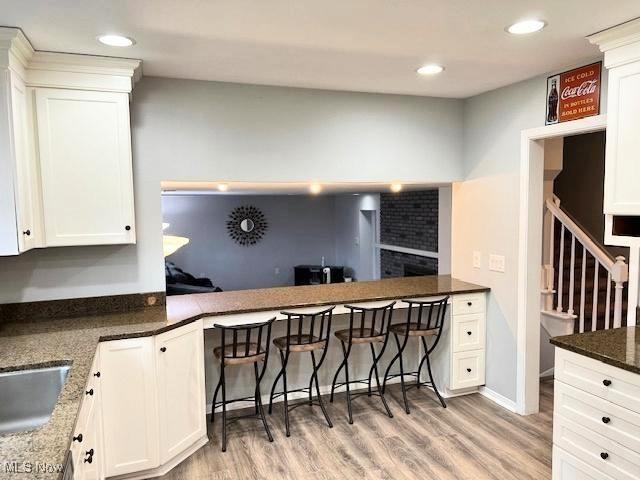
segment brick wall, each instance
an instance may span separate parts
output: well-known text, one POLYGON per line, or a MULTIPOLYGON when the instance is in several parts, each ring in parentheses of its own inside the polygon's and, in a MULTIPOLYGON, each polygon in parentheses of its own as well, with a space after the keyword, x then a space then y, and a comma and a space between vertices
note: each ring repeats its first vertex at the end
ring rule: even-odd
MULTIPOLYGON (((383 244, 436 252, 438 251, 438 189, 433 190, 401 192, 399 193, 381 193, 380 216, 380 242, 383 244)), ((436 273, 438 264, 437 259, 384 250, 380 254, 381 278, 396 277, 404 276, 404 264, 410 264, 430 268, 436 273)))
POLYGON ((399 193, 381 193, 380 220, 380 243, 391 245, 430 251, 438 251, 438 189, 433 190, 401 192, 399 193))
POLYGON ((380 261, 381 278, 404 277, 404 264, 411 264, 431 269, 432 273, 437 275, 438 260, 434 258, 423 257, 404 253, 386 250, 381 250, 380 261))

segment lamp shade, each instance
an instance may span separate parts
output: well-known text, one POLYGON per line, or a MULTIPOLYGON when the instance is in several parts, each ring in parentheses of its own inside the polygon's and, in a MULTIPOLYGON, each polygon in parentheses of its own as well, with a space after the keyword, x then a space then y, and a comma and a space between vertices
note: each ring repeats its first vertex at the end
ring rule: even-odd
POLYGON ((170 235, 163 235, 163 252, 165 258, 174 253, 179 249, 189 243, 189 239, 185 237, 176 236, 170 235))

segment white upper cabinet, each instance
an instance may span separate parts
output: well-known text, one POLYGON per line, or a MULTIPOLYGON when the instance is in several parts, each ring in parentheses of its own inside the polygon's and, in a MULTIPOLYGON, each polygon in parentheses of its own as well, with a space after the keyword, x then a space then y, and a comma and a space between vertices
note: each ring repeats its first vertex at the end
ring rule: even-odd
POLYGON ((640 215, 640 190, 638 186, 640 179, 640 61, 614 68, 609 71, 609 85, 608 104, 609 112, 607 126, 605 190, 604 209, 604 214, 627 215, 640 215))
POLYGON ((138 78, 140 62, 136 60, 99 57, 35 51, 19 29, 0 27, 0 255, 16 255, 32 248, 44 247, 135 243, 132 166, 129 112, 129 97, 134 81, 138 78))
POLYGON ((638 183, 640 176, 640 77, 640 20, 635 20, 591 36, 589 40, 600 47, 605 54, 604 63, 608 70, 608 92, 605 175, 604 213, 611 215, 640 215, 640 189, 638 183))
POLYGON ((63 89, 39 88, 35 92, 39 156, 41 173, 43 214, 45 229, 45 246, 89 245, 135 243, 131 149, 128 94, 124 93, 101 92, 63 89))
POLYGON ((0 194, 0 255, 15 255, 41 245, 43 230, 40 223, 38 175, 33 144, 33 128, 29 94, 24 78, 26 71, 16 55, 11 50, 17 48, 15 39, 0 30, 0 117, 0 194))

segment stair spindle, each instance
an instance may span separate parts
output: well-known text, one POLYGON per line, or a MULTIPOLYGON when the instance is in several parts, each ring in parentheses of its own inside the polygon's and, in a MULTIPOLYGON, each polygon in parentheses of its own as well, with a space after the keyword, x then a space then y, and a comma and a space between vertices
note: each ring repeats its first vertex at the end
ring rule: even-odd
POLYGON ((579 333, 584 333, 585 313, 585 301, 586 293, 585 295, 586 285, 586 258, 587 250, 583 245, 582 267, 581 272, 581 283, 580 306, 579 333))
POLYGON ((599 263, 597 259, 595 259, 594 279, 593 294, 592 311, 591 326, 591 330, 594 331, 597 329, 597 318, 598 296, 598 290, 599 268, 599 263))
POLYGON ((570 315, 574 315, 574 291, 575 285, 574 281, 575 269, 575 235, 571 234, 571 244, 570 267, 569 290, 569 301, 567 313, 570 315))
POLYGON ((605 305, 605 329, 610 329, 610 313, 611 284, 612 280, 611 277, 611 273, 608 273, 607 280, 607 285, 605 305))
POLYGON ((559 252, 559 257, 558 280, 558 291, 557 295, 558 301, 557 308, 557 312, 561 313, 563 310, 562 301, 563 303, 563 279, 564 271, 563 273, 564 259, 564 245, 565 229, 564 225, 561 225, 561 230, 559 252))

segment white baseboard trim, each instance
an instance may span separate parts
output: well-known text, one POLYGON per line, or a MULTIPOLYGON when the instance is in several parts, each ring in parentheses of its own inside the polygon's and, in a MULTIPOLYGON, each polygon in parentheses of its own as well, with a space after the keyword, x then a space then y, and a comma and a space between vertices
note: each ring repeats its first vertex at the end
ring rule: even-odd
POLYGON ((517 407, 516 402, 498 393, 493 390, 484 386, 479 388, 479 393, 492 401, 502 407, 512 412, 517 413, 517 407))
POLYGON ((540 378, 544 378, 553 377, 554 375, 554 367, 552 367, 540 373, 540 378))

